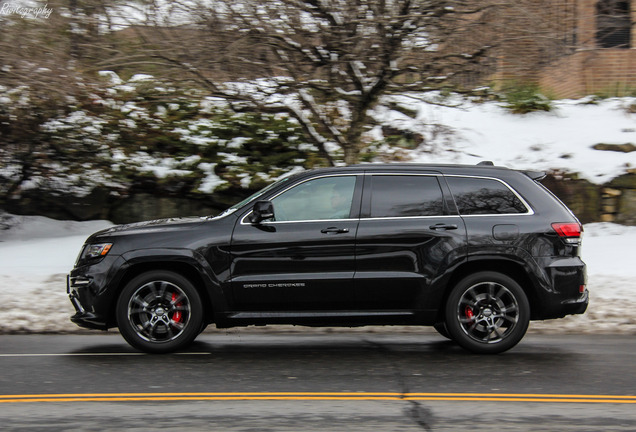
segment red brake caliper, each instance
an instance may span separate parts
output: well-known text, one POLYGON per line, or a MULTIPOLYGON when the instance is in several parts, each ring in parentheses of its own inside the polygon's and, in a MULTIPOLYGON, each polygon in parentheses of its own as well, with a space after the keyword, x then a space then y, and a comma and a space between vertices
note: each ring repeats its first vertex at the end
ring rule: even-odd
MULTIPOLYGON (((172 320, 177 323, 182 321, 182 315, 181 311, 175 311, 173 315, 172 320)), ((177 296, 177 294, 176 293, 172 293, 171 301, 173 302, 176 300, 177 296)), ((181 302, 174 305, 178 307, 182 305, 181 302)))
POLYGON ((474 314, 472 309, 470 306, 466 306, 465 309, 465 316, 470 320, 472 320, 474 318, 474 314))

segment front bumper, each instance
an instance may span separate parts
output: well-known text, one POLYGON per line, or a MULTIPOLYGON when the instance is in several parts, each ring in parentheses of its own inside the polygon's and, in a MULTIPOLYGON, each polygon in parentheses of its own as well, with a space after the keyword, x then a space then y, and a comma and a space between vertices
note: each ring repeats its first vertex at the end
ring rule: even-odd
POLYGON ((110 287, 116 286, 116 279, 111 273, 113 268, 121 268, 123 259, 119 257, 107 257, 98 263, 73 269, 67 277, 67 293, 76 313, 70 317, 71 321, 81 327, 85 328, 106 330, 115 326, 114 306, 115 290, 110 287))
POLYGON ((108 328, 106 318, 86 309, 91 307, 93 301, 87 296, 88 292, 86 288, 91 284, 83 278, 72 278, 71 275, 67 275, 67 291, 69 298, 75 309, 76 313, 69 319, 77 325, 84 328, 107 330, 108 328))

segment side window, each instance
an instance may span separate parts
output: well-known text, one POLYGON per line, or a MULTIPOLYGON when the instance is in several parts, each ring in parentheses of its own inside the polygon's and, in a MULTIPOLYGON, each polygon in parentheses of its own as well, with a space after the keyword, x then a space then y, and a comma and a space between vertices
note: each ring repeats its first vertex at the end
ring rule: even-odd
POLYGON ((374 175, 372 181, 371 211, 370 217, 398 217, 433 216, 443 214, 443 202, 442 193, 437 178, 433 176, 393 175, 374 175))
POLYGON ((352 204, 356 180, 356 175, 318 178, 304 182, 284 192, 272 200, 275 214, 275 221, 292 221, 315 220, 344 219, 349 218, 352 204))
POLYGON ((462 177, 446 177, 448 183, 461 215, 492 214, 513 214, 526 213, 529 211, 519 198, 504 184, 496 180, 490 179, 462 177))

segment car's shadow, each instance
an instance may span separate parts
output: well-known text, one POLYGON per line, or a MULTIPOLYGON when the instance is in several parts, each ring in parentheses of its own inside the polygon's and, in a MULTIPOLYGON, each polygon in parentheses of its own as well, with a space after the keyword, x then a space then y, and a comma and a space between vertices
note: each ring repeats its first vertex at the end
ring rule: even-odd
POLYGON ((437 335, 407 336, 385 334, 378 336, 373 334, 333 335, 306 335, 299 333, 273 335, 244 335, 238 334, 220 335, 206 334, 196 340, 188 347, 175 353, 165 354, 148 354, 135 350, 123 341, 116 343, 87 345, 70 353, 82 357, 102 356, 145 357, 165 359, 167 357, 206 362, 225 360, 264 362, 285 359, 291 361, 295 359, 328 358, 338 359, 347 358, 385 358, 400 362, 409 360, 439 362, 452 361, 456 364, 465 363, 472 366, 477 360, 482 364, 497 364, 502 361, 508 364, 527 361, 562 364, 568 358, 575 360, 576 354, 550 344, 548 348, 539 342, 529 342, 523 341, 513 349, 497 355, 480 355, 471 353, 461 348, 454 342, 437 335))

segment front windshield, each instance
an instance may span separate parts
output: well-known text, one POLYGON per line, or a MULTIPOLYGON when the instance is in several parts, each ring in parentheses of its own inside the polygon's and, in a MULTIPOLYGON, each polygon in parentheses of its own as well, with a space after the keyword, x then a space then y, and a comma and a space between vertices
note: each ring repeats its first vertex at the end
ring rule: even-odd
POLYGON ((231 214, 238 209, 244 206, 260 197, 270 190, 287 181, 291 177, 289 176, 282 178, 266 187, 258 191, 250 196, 228 208, 216 217, 222 217, 231 214))

